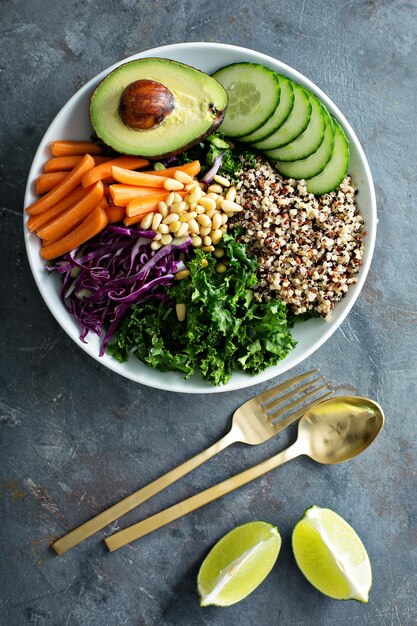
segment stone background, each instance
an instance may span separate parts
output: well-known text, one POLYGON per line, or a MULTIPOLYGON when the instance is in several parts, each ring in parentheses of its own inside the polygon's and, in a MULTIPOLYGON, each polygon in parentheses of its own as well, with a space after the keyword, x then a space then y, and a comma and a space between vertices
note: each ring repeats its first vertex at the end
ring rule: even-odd
MULTIPOLYGON (((333 626, 340 625, 405 626, 417 624, 416 581, 416 335, 417 311, 415 183, 416 151, 416 2, 400 0, 232 0, 151 2, 3 0, 0 5, 1 163, 0 211, 1 217, 0 523, 0 623, 5 626, 42 625, 61 626, 182 625, 238 625, 333 626), (225 42, 249 47, 276 57, 305 74, 331 97, 352 124, 367 154, 375 181, 380 221, 375 256, 365 288, 350 315, 333 337, 293 373, 318 366, 338 392, 372 396, 386 409, 387 427, 369 452, 346 465, 329 468, 301 459, 112 555, 100 541, 105 532, 59 559, 47 546, 56 537, 215 441, 224 431, 228 419, 239 404, 266 386, 212 396, 190 396, 153 390, 120 378, 85 355, 56 324, 38 293, 25 256, 22 233, 22 202, 28 170, 38 144, 55 114, 77 89, 102 69, 132 53, 166 43, 202 40, 225 42), (304 579, 295 566, 290 547, 291 529, 306 507, 314 503, 333 508, 353 524, 368 549, 373 566, 374 581, 369 604, 336 602, 319 594, 304 579), (247 600, 227 609, 199 608, 195 580, 201 560, 219 537, 238 524, 259 518, 279 525, 284 544, 277 565, 262 585, 247 600)), ((236 446, 130 514, 123 525, 146 516, 271 455, 294 437, 292 432, 257 449, 236 446)))

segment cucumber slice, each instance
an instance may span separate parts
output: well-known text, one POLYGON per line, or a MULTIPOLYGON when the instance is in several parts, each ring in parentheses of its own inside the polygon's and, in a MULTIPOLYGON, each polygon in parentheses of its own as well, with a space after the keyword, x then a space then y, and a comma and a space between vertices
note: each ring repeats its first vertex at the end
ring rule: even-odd
POLYGON ((306 158, 315 152, 323 141, 326 125, 326 112, 318 99, 312 93, 307 93, 312 106, 312 112, 308 126, 298 137, 291 142, 281 147, 274 150, 268 151, 264 154, 270 158, 281 161, 293 161, 306 158))
POLYGON ((261 140, 267 137, 278 129, 285 121, 288 117, 294 105, 294 92, 291 81, 285 77, 277 74, 280 86, 280 99, 277 107, 271 116, 261 127, 250 134, 240 138, 240 141, 247 143, 253 143, 261 140))
POLYGON ((312 178, 318 174, 325 168, 331 157, 334 145, 334 133, 332 120, 329 114, 326 120, 326 128, 323 141, 315 153, 304 159, 291 162, 280 161, 275 164, 277 171, 287 178, 302 179, 312 178))
POLYGON ((251 133, 264 124, 276 109, 280 96, 280 84, 275 72, 259 64, 244 62, 225 66, 214 73, 213 77, 222 84, 228 94, 228 104, 225 117, 221 127, 222 132, 229 137, 241 137, 251 133))
POLYGON ((338 187, 345 177, 349 166, 349 143, 340 125, 333 119, 333 124, 335 135, 334 148, 330 159, 325 168, 319 174, 312 178, 306 180, 307 186, 307 191, 316 195, 320 195, 331 192, 338 187))
POLYGON ((309 122, 312 108, 307 92, 301 87, 295 83, 292 83, 294 94, 294 105, 292 110, 285 122, 275 132, 265 139, 253 144, 255 148, 263 151, 275 149, 288 143, 300 135, 306 128, 309 122))

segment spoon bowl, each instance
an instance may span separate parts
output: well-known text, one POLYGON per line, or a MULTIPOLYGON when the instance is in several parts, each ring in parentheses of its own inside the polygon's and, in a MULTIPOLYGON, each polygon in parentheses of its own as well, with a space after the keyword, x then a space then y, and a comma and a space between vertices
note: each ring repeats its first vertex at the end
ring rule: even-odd
POLYGON ((337 464, 353 458, 362 452, 371 444, 382 428, 384 423, 384 415, 380 406, 375 402, 367 398, 352 396, 342 396, 329 399, 315 406, 300 419, 298 430, 298 443, 303 447, 304 453, 317 462, 323 464, 337 464))

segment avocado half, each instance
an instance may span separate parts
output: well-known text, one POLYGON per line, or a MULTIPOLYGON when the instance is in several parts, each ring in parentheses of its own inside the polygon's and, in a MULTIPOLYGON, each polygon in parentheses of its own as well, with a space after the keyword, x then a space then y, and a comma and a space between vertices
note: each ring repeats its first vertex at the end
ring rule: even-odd
POLYGON ((100 140, 118 153, 141 156, 153 159, 167 157, 182 152, 213 132, 223 121, 227 105, 227 93, 221 84, 210 76, 190 66, 171 60, 160 58, 145 58, 125 63, 114 70, 96 88, 90 100, 90 118, 94 131, 100 140))

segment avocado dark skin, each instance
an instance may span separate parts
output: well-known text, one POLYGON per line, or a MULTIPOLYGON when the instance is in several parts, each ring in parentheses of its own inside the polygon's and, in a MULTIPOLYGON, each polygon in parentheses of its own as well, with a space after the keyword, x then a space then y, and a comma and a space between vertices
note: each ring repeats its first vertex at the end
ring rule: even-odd
MULTIPOLYGON (((212 134, 222 123, 226 112, 227 95, 223 101, 218 89, 223 87, 208 75, 190 66, 165 59, 155 58, 132 61, 120 66, 101 81, 92 95, 90 103, 90 117, 93 128, 99 139, 118 153, 142 156, 151 160, 158 160, 182 153, 212 134), (177 116, 182 114, 177 101, 178 91, 169 86, 169 81, 164 85, 163 63, 170 64, 170 74, 172 78, 172 65, 178 66, 179 70, 197 72, 217 85, 213 89, 213 102, 206 97, 205 105, 206 117, 210 117, 210 125, 203 128, 190 140, 191 132, 181 132, 181 126, 177 121, 177 116), (138 138, 137 145, 135 138, 126 149, 121 143, 128 140, 114 141, 115 133, 106 141, 106 126, 111 120, 97 124, 98 97, 95 101, 96 95, 113 76, 124 68, 128 69, 136 63, 138 78, 126 84, 118 97, 118 104, 115 112, 121 125, 121 133, 123 127, 138 138), (163 145, 158 145, 158 153, 151 152, 148 147, 152 145, 152 132, 160 128, 178 128, 177 138, 184 140, 184 145, 168 140, 164 152, 160 151, 163 145), (140 64, 154 62, 155 68, 151 71, 144 71, 141 78, 140 64), (170 142, 178 144, 170 146, 170 142), (92 113, 94 107, 95 118, 92 113), (144 149, 145 155, 140 150, 144 149)), ((184 80, 184 73, 178 83, 184 80)), ((188 121, 184 131, 189 129, 188 121)), ((117 78, 113 83, 117 87, 117 78)), ((196 94, 201 93, 197 88, 196 94)), ((159 132, 157 139, 162 136, 159 132)), ((168 138, 171 131, 167 131, 168 138)))

